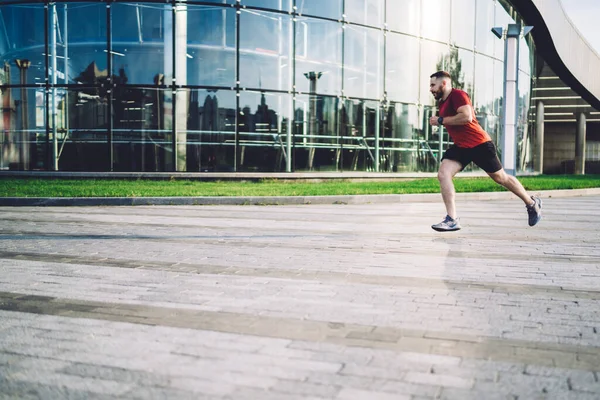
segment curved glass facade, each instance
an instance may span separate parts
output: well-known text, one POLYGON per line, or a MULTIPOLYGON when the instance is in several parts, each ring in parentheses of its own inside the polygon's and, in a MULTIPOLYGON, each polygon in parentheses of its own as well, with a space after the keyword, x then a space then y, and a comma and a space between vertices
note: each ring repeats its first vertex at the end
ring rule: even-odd
MULTIPOLYGON (((434 171, 449 140, 446 132, 429 127, 428 118, 436 110, 429 89, 429 75, 442 68, 453 74, 455 85, 471 94, 479 123, 498 141, 503 87, 504 43, 490 32, 491 27, 520 22, 505 0, 277 0, 147 1, 108 1, 0 1, 0 84, 2 103, 2 143, 0 169, 83 171, 243 171, 266 172, 293 171, 372 171, 391 172, 434 171)), ((531 44, 523 41, 520 50, 519 170, 528 170, 533 150, 527 132, 532 63, 531 44)))

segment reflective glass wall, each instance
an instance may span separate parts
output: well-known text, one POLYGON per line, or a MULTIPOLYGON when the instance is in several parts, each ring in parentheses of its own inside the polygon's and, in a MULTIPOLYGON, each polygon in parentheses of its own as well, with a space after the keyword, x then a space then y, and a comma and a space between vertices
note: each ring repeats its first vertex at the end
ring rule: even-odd
MULTIPOLYGON (((499 141, 502 103, 504 43, 491 33, 491 27, 521 22, 506 0, 248 0, 176 1, 13 1, 0 1, 0 95, 3 101, 0 169, 84 171, 378 171, 387 172, 435 171, 449 140, 447 133, 429 126, 428 117, 438 112, 428 87, 430 74, 443 68, 453 75, 455 86, 471 94, 478 120, 494 139, 499 141)), ((520 50, 520 110, 528 111, 532 64, 531 44, 523 40, 520 50)), ((527 133, 527 115, 521 116, 519 130, 519 167, 527 170, 532 150, 527 133)))

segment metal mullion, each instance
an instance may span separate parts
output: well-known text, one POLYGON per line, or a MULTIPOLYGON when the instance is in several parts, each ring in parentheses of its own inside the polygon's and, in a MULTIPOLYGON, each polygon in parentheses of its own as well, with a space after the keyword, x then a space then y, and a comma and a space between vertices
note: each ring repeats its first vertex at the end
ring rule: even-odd
MULTIPOLYGON (((345 87, 345 83, 344 80, 345 76, 344 72, 345 68, 345 35, 346 29, 345 6, 346 0, 342 0, 342 23, 341 54, 341 98, 342 106, 344 106, 345 99, 345 95, 344 91, 345 87)), ((343 144, 343 140, 339 141, 340 153, 340 171, 343 171, 344 159, 343 144)), ((338 114, 337 135, 338 139, 341 135, 340 128, 340 124, 343 123, 340 113, 341 111, 338 106, 338 114)), ((338 167, 336 164, 336 169, 338 167)))
POLYGON ((46 91, 45 102, 45 113, 46 135, 46 156, 45 169, 49 170, 52 163, 52 156, 50 144, 50 121, 49 117, 50 101, 49 70, 49 33, 49 25, 48 20, 49 16, 48 3, 47 1, 44 6, 44 19, 45 39, 44 50, 45 54, 44 58, 45 62, 45 87, 46 91))
POLYGON ((177 34, 176 29, 176 0, 171 1, 172 10, 171 14, 172 22, 171 26, 172 34, 172 52, 172 67, 171 94, 172 98, 171 99, 172 104, 171 115, 172 125, 171 123, 172 145, 172 159, 173 171, 177 172, 178 151, 177 146, 178 143, 177 138, 177 98, 176 75, 176 38, 177 34))
POLYGON ((236 57, 236 100, 235 123, 235 136, 234 159, 234 172, 238 172, 238 168, 240 160, 241 154, 239 150, 239 143, 240 139, 239 128, 240 95, 240 27, 241 7, 240 0, 236 0, 236 53, 235 51, 236 57))
POLYGON ((295 116, 296 104, 296 93, 297 95, 296 86, 296 39, 297 11, 296 0, 292 0, 292 5, 292 46, 290 58, 292 71, 292 113, 290 117, 291 122, 292 122, 290 127, 291 131, 290 139, 292 143, 288 146, 289 150, 288 153, 290 169, 289 172, 295 172, 295 142, 296 120, 295 116))
POLYGON ((108 101, 107 110, 107 119, 108 117, 107 125, 108 129, 107 136, 108 153, 109 163, 108 168, 111 173, 114 169, 113 134, 113 103, 114 99, 113 90, 114 85, 112 81, 113 72, 112 57, 112 29, 111 20, 112 8, 111 10, 112 0, 108 0, 106 7, 106 24, 107 40, 107 67, 108 71, 107 84, 108 85, 107 92, 108 101))

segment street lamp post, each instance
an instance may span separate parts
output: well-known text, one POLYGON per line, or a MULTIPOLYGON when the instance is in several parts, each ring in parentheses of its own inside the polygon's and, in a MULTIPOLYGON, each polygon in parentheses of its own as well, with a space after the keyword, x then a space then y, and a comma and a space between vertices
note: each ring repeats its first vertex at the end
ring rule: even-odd
POLYGON ((316 115, 317 105, 317 98, 316 94, 317 88, 317 83, 318 79, 322 76, 322 72, 316 72, 312 71, 304 74, 306 78, 310 80, 309 95, 309 144, 308 167, 309 171, 313 169, 314 156, 315 152, 315 147, 311 143, 313 139, 312 136, 317 134, 318 128, 316 115))
POLYGON ((498 27, 491 28, 494 35, 504 41, 505 47, 504 70, 504 83, 503 120, 503 129, 501 142, 502 162, 505 171, 512 176, 516 176, 516 133, 518 110, 518 84, 519 48, 520 38, 525 36, 534 28, 531 26, 522 26, 519 24, 509 24, 506 28, 498 27))

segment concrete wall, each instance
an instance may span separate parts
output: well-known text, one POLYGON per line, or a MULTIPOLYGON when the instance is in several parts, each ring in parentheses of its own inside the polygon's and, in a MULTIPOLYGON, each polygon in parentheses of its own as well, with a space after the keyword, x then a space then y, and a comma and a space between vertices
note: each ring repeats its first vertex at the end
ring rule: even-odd
MULTIPOLYGON (((544 159, 544 174, 554 174, 573 173, 575 154, 576 122, 570 123, 545 123, 544 159)), ((600 123, 595 122, 591 123, 588 122, 586 140, 589 143, 595 143, 600 142, 600 123)), ((586 169, 586 173, 597 173, 597 162, 590 165, 591 169, 586 169)), ((595 161, 590 159, 588 162, 595 161)), ((589 151, 587 155, 589 158, 589 151)))
POLYGON ((544 159, 544 174, 558 174, 566 172, 564 163, 573 161, 575 156, 575 146, 576 124, 574 123, 549 123, 545 124, 544 159))

